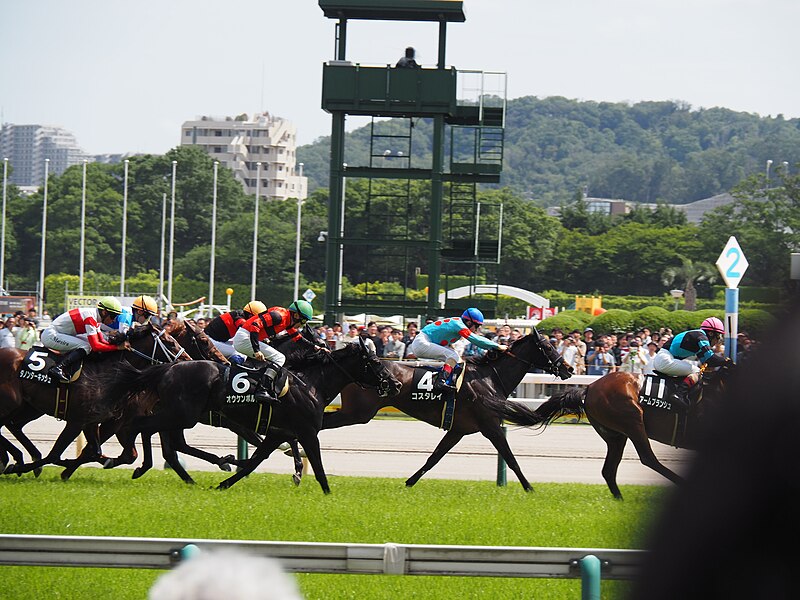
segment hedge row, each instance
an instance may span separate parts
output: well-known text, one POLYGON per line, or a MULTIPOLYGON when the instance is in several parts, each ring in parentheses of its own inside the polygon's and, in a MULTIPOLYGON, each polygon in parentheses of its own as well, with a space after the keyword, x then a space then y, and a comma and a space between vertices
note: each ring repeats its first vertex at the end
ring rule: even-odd
MULTIPOLYGON (((570 310, 563 311, 540 322, 537 327, 541 333, 550 334, 556 327, 567 333, 576 329, 582 330, 590 325, 596 334, 618 334, 637 331, 645 326, 652 331, 658 331, 663 328, 669 328, 675 333, 699 327, 703 320, 713 315, 724 321, 724 311, 711 309, 692 311, 677 310, 669 311, 656 305, 633 311, 618 309, 610 309, 603 313, 594 317, 580 311, 570 310)), ((739 313, 738 328, 739 332, 745 332, 756 338, 761 336, 774 324, 774 317, 766 311, 758 309, 741 309, 739 313)))

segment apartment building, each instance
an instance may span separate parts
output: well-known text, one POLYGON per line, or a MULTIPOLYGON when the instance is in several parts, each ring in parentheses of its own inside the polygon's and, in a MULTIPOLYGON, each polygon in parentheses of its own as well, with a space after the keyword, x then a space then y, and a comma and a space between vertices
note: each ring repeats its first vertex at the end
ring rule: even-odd
POLYGON ((264 112, 250 117, 245 114, 234 117, 218 117, 204 116, 183 123, 181 133, 181 145, 193 145, 200 146, 221 165, 232 170, 236 179, 241 182, 247 193, 255 195, 258 187, 260 197, 278 200, 293 198, 305 199, 307 195, 307 178, 302 176, 302 166, 296 163, 296 128, 292 123, 264 112))
POLYGON ((93 159, 79 147, 73 134, 59 127, 34 124, 18 125, 5 123, 0 130, 0 157, 9 159, 9 163, 13 168, 9 179, 9 183, 22 187, 43 185, 44 179, 45 160, 50 159, 49 174, 60 175, 69 167, 93 159))

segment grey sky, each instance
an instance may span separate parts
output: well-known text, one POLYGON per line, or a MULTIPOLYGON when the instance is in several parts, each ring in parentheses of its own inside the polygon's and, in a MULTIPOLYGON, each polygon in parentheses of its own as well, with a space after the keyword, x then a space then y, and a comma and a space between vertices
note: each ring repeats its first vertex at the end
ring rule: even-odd
MULTIPOLYGON (((265 110, 295 122, 301 144, 329 134, 330 117, 320 109, 321 63, 333 57, 334 21, 324 18, 316 0, 135 0, 0 0, 0 106, 4 122, 59 125, 73 132, 87 152, 164 152, 178 143, 181 123, 202 114, 221 116, 265 110)), ((599 101, 684 100, 695 108, 718 106, 765 115, 800 117, 800 79, 798 73, 800 4, 797 0, 509 0, 465 0, 466 23, 448 25, 447 62, 457 68, 508 71, 508 97, 557 95, 599 101)), ((395 63, 407 45, 416 46, 421 63, 432 66, 436 60, 437 25, 350 21, 348 29, 348 59, 367 64, 395 63)))

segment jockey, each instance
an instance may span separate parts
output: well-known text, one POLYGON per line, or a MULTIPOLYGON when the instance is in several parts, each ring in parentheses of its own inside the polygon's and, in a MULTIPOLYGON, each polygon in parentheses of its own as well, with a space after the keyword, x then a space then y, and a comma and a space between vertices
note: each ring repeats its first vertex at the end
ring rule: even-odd
POLYGON ((714 368, 725 363, 727 359, 713 352, 713 348, 721 341, 724 334, 724 325, 717 317, 709 317, 703 321, 699 329, 690 330, 680 333, 671 339, 669 343, 660 349, 653 360, 653 369, 663 374, 675 377, 684 377, 677 386, 670 399, 677 403, 678 409, 689 409, 688 389, 700 379, 700 368, 684 359, 694 356, 702 363, 714 368))
POLYGON ((266 311, 266 306, 258 300, 252 300, 245 305, 241 311, 235 310, 219 315, 208 322, 204 331, 223 356, 236 362, 244 362, 244 357, 237 353, 231 342, 238 329, 249 319, 261 313, 266 311))
POLYGON ((414 338, 408 350, 417 357, 444 361, 444 365, 438 374, 433 386, 433 391, 438 392, 447 389, 455 389, 455 382, 462 367, 459 363, 459 357, 456 351, 452 348, 452 344, 461 338, 465 338, 477 346, 486 350, 498 350, 504 353, 507 349, 507 345, 499 344, 477 333, 484 320, 482 313, 476 308, 468 308, 461 316, 437 320, 425 326, 414 338))
POLYGON ((118 331, 124 334, 135 324, 145 325, 150 319, 158 314, 158 307, 156 302, 152 297, 145 295, 141 295, 134 300, 129 310, 127 307, 122 307, 122 312, 114 320, 111 325, 99 324, 101 331, 106 332, 113 332, 118 331))
POLYGON ((100 323, 109 326, 122 311, 122 306, 114 297, 104 297, 98 302, 96 307, 76 308, 64 313, 53 320, 51 325, 41 333, 41 341, 48 348, 60 351, 64 354, 60 362, 49 370, 50 375, 67 383, 74 374, 72 370, 82 359, 93 351, 108 352, 127 349, 127 344, 113 345, 107 341, 100 330, 100 323))
POLYGON ((313 316, 312 306, 306 300, 296 300, 286 308, 276 306, 269 308, 250 318, 240 326, 232 340, 233 346, 237 352, 268 364, 255 395, 256 399, 260 402, 278 403, 274 389, 274 382, 286 360, 286 356, 266 343, 283 331, 295 342, 303 341, 314 347, 318 347, 303 337, 299 331, 313 316))

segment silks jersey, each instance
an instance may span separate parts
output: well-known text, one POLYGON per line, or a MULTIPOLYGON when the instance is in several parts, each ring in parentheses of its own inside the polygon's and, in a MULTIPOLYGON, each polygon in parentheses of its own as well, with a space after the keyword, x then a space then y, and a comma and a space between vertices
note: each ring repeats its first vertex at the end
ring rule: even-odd
POLYGON ((713 367, 718 366, 724 363, 725 359, 714 353, 710 345, 709 340, 704 331, 700 329, 684 331, 676 336, 670 341, 667 350, 676 358, 683 359, 695 356, 702 363, 713 367))
POLYGON ((437 320, 425 326, 421 331, 430 339, 432 343, 444 346, 448 346, 452 344, 462 337, 473 343, 477 346, 486 350, 490 350, 497 349, 499 345, 495 342, 483 336, 472 333, 459 316, 437 320))
POLYGON ((244 325, 246 321, 243 311, 234 310, 220 315, 211 320, 204 329, 205 334, 216 341, 222 342, 226 342, 234 336, 239 328, 244 325))

